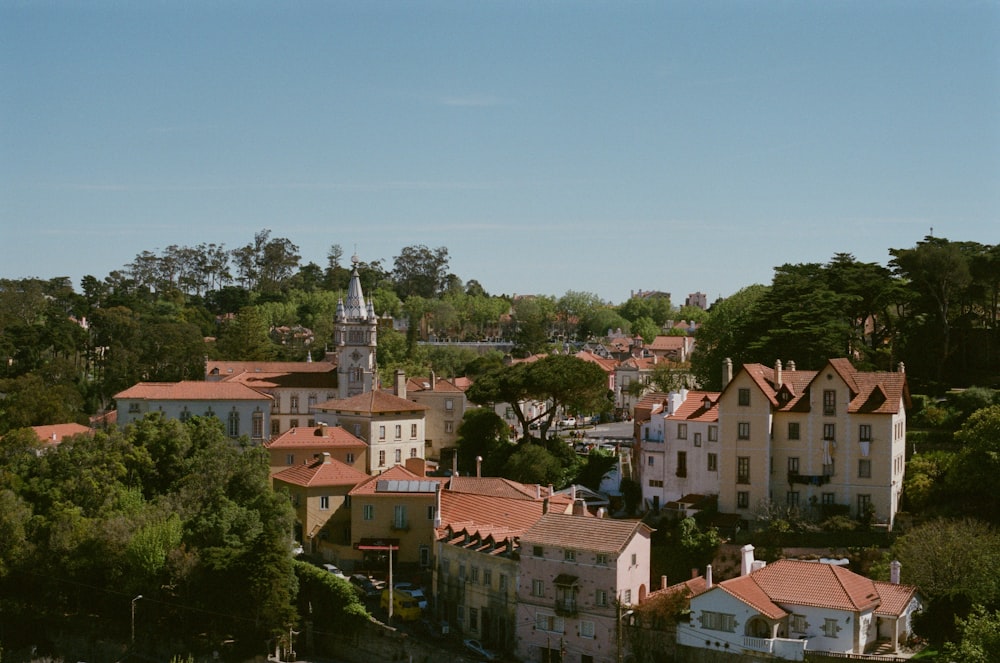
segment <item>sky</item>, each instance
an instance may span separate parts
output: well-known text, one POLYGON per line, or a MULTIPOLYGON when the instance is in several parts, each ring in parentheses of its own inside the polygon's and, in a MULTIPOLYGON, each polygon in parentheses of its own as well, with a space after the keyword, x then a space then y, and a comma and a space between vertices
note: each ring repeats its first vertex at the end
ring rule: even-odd
POLYGON ((675 305, 695 291, 715 300, 755 283, 770 283, 776 265, 830 261, 838 252, 885 265, 891 248, 912 248, 927 235, 994 245, 1000 240, 1000 0, 800 1, 355 1, 169 0, 0 1, 0 278, 57 277, 107 276, 144 252, 211 242, 238 249, 264 228, 298 246, 303 260, 324 266, 331 245, 389 268, 404 246, 447 247, 451 272, 496 294, 589 292, 618 304, 640 289, 671 292, 675 305))

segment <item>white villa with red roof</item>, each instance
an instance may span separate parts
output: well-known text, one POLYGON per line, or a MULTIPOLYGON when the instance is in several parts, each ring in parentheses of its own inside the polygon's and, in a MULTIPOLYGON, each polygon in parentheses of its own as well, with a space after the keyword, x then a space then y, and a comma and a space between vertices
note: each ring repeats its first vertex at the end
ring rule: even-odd
POLYGON ((894 563, 892 582, 873 581, 838 565, 816 561, 782 560, 766 565, 753 561, 753 545, 743 547, 742 571, 741 576, 712 585, 710 569, 706 574, 704 591, 690 598, 690 623, 678 625, 677 645, 734 653, 765 653, 787 660, 803 660, 806 651, 831 652, 843 654, 894 653, 910 637, 912 616, 922 608, 917 588, 899 584, 899 565, 894 563))
POLYGON ((159 412, 169 419, 176 419, 183 422, 195 416, 214 416, 221 419, 228 437, 235 439, 247 434, 253 442, 261 443, 267 438, 272 402, 272 397, 239 383, 187 381, 173 383, 141 382, 115 395, 117 406, 117 425, 122 428, 142 418, 150 412, 159 412))
POLYGON ((652 404, 650 419, 641 424, 638 465, 645 507, 656 510, 669 503, 689 494, 717 495, 719 491, 719 458, 721 451, 718 432, 718 393, 683 389, 665 395, 652 404))

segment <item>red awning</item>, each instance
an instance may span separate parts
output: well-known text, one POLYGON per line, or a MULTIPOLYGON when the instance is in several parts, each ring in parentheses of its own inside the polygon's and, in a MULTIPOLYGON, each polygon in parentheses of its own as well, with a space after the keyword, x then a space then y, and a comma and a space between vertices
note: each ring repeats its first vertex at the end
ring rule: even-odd
POLYGON ((376 538, 363 538, 353 546, 358 550, 399 550, 399 538, 388 538, 384 539, 376 538))

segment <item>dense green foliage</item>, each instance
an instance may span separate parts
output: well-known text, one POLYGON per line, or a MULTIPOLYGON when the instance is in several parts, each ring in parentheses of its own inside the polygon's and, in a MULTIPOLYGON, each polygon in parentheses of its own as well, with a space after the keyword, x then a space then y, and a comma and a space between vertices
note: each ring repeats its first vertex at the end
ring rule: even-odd
POLYGON ((271 491, 266 453, 260 448, 237 446, 225 437, 222 425, 216 418, 196 418, 184 424, 152 414, 123 432, 112 430, 67 439, 57 447, 38 454, 38 442, 29 430, 7 434, 0 442, 0 540, 0 611, 5 615, 4 645, 11 649, 40 641, 21 642, 18 634, 37 634, 69 629, 73 619, 84 616, 101 624, 98 630, 111 639, 126 642, 130 603, 138 595, 137 639, 147 650, 175 653, 196 647, 189 635, 200 632, 208 644, 230 640, 245 651, 258 651, 265 640, 279 639, 297 622, 296 601, 298 586, 292 567, 290 540, 294 515, 286 498, 271 491))

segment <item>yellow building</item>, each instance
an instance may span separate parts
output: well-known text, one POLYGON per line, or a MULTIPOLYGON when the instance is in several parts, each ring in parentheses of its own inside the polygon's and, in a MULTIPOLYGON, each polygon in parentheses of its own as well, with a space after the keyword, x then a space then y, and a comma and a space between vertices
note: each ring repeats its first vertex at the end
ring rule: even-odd
POLYGON ((269 452, 270 471, 272 476, 288 467, 310 463, 321 457, 325 452, 333 459, 363 471, 367 466, 367 444, 340 427, 321 425, 322 426, 292 428, 263 445, 269 452))

